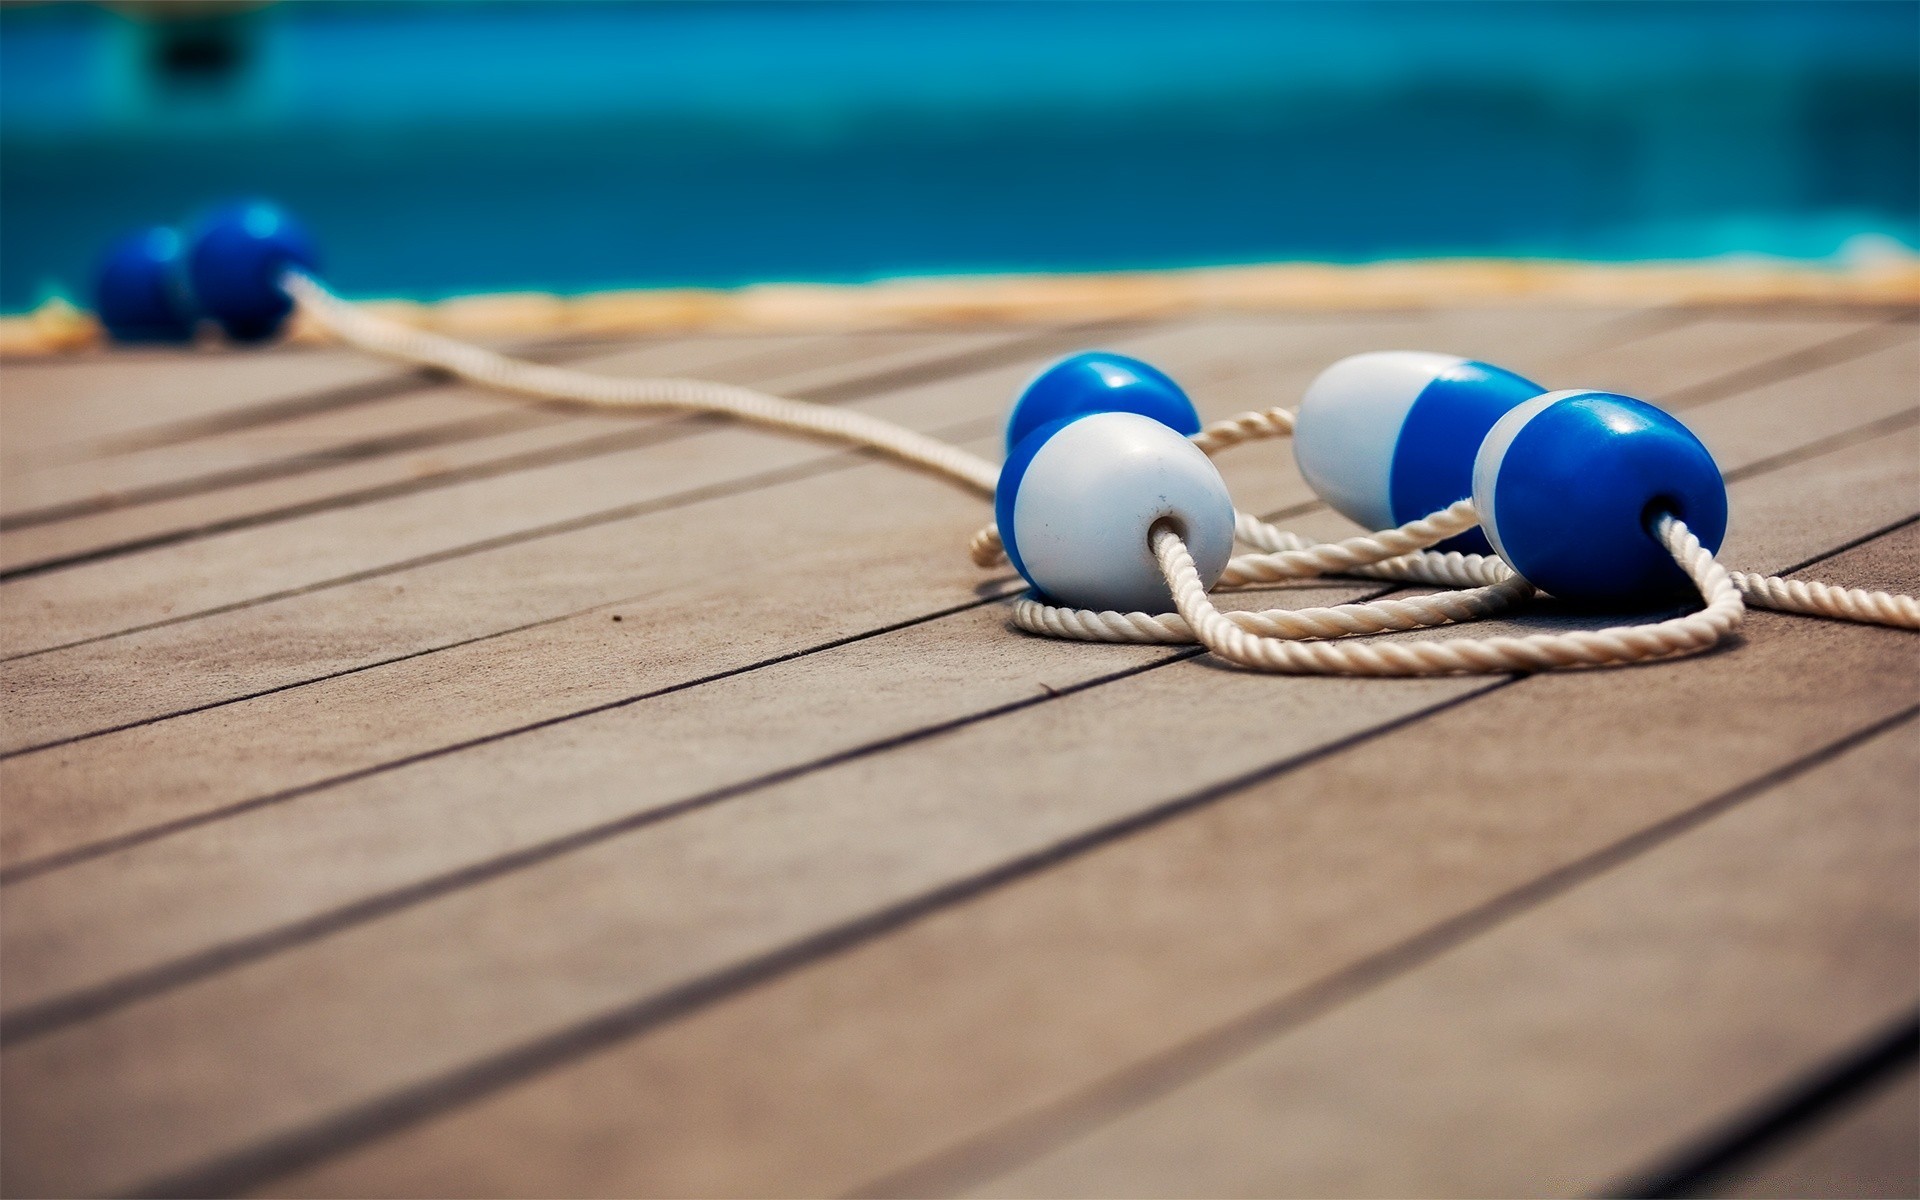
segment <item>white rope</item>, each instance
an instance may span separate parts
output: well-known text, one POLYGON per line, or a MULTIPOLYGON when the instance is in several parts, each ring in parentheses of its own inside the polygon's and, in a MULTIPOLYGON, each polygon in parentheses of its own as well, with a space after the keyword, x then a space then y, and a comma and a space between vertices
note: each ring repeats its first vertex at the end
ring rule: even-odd
MULTIPOLYGON (((1674 621, 1595 633, 1432 643, 1396 643, 1384 648, 1301 646, 1295 641, 1416 628, 1483 617, 1524 602, 1533 590, 1496 557, 1429 552, 1422 548, 1472 527, 1477 519, 1468 500, 1400 528, 1318 544, 1236 511, 1236 538, 1259 551, 1231 559, 1219 583, 1229 587, 1337 573, 1465 589, 1452 594, 1314 609, 1221 613, 1190 587, 1178 614, 1102 613, 1058 608, 1027 598, 1015 604, 1015 623, 1034 632, 1086 640, 1187 642, 1199 635, 1220 656, 1274 670, 1334 670, 1368 674, 1530 669, 1628 659, 1695 648, 1672 642, 1675 637, 1696 637, 1718 602, 1702 575, 1682 560, 1710 600, 1706 612, 1674 621), (1444 666, 1414 668, 1435 658, 1439 646, 1454 647, 1444 666), (1339 650, 1335 658, 1301 656, 1339 650)), ((470 382, 510 393, 604 410, 675 409, 729 416, 755 424, 871 449, 991 496, 999 475, 997 465, 946 443, 867 414, 779 397, 736 385, 686 379, 625 379, 526 362, 376 316, 335 296, 310 276, 289 270, 280 283, 304 316, 342 342, 376 355, 440 369, 470 382)), ((1705 557, 1736 603, 1742 595, 1756 606, 1908 628, 1920 628, 1920 600, 1907 596, 1722 570, 1705 557)), ((1255 440, 1291 436, 1295 413, 1279 406, 1218 420, 1190 437, 1208 455, 1255 440)), ((985 568, 1005 560, 998 529, 990 524, 974 535, 968 551, 985 568)), ((1152 537, 1164 571, 1178 565, 1186 550, 1156 531, 1152 537)))
POLYGON ((1210 456, 1228 448, 1255 440, 1292 436, 1295 426, 1295 415, 1292 410, 1277 407, 1268 409, 1246 412, 1212 423, 1190 437, 1196 446, 1210 456))
MULTIPOLYGON (((1353 572, 1370 567, 1388 569, 1388 577, 1445 576, 1437 582, 1467 590, 1417 597, 1296 610, 1233 611, 1221 615, 1249 634, 1290 640, 1332 638, 1418 628, 1481 618, 1516 607, 1531 597, 1534 589, 1503 563, 1474 556, 1422 554, 1420 549, 1474 526, 1478 518, 1469 500, 1396 529, 1272 554, 1241 556, 1228 563, 1220 585, 1305 578, 1337 571, 1353 572)), ((1029 595, 1016 602, 1013 620, 1021 628, 1051 636, 1110 642, 1178 643, 1199 640, 1183 613, 1160 614, 1104 612, 1047 605, 1029 595)))
POLYGON ((1512 569, 1499 557, 1447 552, 1422 551, 1375 564, 1355 567, 1345 574, 1427 584, 1445 587, 1471 587, 1488 586, 1512 575, 1512 569))
MULTIPOLYGON (((1448 508, 1395 529, 1357 536, 1331 543, 1309 543, 1258 554, 1237 556, 1229 562, 1216 586, 1231 587, 1342 572, 1408 556, 1442 540, 1471 529, 1480 522, 1471 500, 1461 500, 1448 508)), ((1236 531, 1252 519, 1236 513, 1236 531)))
MULTIPOLYGON (((1422 628, 1489 617, 1519 606, 1532 596, 1533 589, 1524 579, 1513 575, 1495 585, 1418 597, 1293 610, 1230 611, 1216 614, 1252 636, 1287 640, 1328 639, 1422 628)), ((1189 620, 1180 613, 1163 614, 1100 612, 1047 605, 1028 594, 1016 601, 1012 617, 1015 625, 1030 632, 1073 640, 1178 644, 1199 641, 1189 620)))
POLYGON ((853 411, 782 398, 744 387, 689 379, 635 379, 611 377, 526 362, 378 317, 338 298, 303 273, 288 272, 281 282, 302 313, 344 343, 383 357, 440 368, 460 378, 495 389, 596 408, 621 410, 669 408, 726 415, 757 424, 878 450, 908 464, 943 475, 990 496, 998 476, 998 466, 966 451, 884 420, 853 411))
POLYGON ((1152 548, 1172 591, 1178 612, 1202 643, 1217 657, 1258 670, 1291 673, 1379 675, 1426 675, 1528 671, 1632 662, 1707 649, 1731 633, 1744 618, 1745 606, 1728 573, 1677 518, 1664 515, 1655 522, 1655 534, 1700 591, 1707 604, 1698 612, 1649 624, 1556 634, 1386 643, 1350 642, 1302 642, 1254 632, 1214 607, 1181 538, 1167 525, 1157 525, 1151 535, 1152 548))
POLYGON ((1910 629, 1920 629, 1920 599, 1907 595, 1860 589, 1849 589, 1821 583, 1733 571, 1731 578, 1749 604, 1758 607, 1910 629))

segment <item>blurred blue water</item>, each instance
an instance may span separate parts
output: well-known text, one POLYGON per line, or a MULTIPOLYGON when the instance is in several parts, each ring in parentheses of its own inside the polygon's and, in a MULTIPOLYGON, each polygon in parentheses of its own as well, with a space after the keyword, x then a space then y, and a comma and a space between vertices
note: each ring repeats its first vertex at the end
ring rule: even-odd
POLYGON ((351 294, 430 296, 479 290, 831 280, 949 271, 1070 270, 1274 260, 1486 254, 1614 259, 1756 253, 1813 259, 1888 238, 1920 246, 1920 6, 1913 3, 994 3, 583 4, 281 4, 161 23, 90 6, 0 9, 0 308, 17 311, 54 289, 82 298, 93 258, 114 232, 241 194, 272 195, 304 213, 324 243, 331 279, 351 294))

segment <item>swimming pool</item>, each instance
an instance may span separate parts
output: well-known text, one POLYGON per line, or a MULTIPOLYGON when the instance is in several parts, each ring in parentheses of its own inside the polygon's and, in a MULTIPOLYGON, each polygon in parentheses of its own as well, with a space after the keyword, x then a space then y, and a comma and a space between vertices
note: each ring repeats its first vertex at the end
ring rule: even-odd
POLYGON ((281 4, 190 22, 143 22, 90 6, 0 11, 0 309, 17 312, 54 290, 83 298, 91 259, 112 232, 239 194, 271 194, 304 213, 329 250, 329 275, 349 294, 429 297, 472 291, 859 279, 918 273, 1102 269, 1300 259, 1339 261, 1463 254, 1620 260, 1754 253, 1806 259, 1920 246, 1920 7, 1910 3, 1624 4, 983 4, 281 4))

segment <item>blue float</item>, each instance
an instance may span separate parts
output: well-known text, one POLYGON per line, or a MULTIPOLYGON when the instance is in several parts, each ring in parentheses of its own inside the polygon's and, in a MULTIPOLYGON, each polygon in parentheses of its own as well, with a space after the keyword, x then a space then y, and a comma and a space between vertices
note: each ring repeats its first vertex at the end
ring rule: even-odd
POLYGON ((1174 380, 1147 362, 1099 350, 1074 354, 1045 368, 1022 390, 1007 418, 1004 438, 1008 453, 1029 434, 1041 426, 1065 417, 1111 411, 1124 411, 1150 417, 1187 436, 1201 429, 1199 414, 1186 394, 1174 380))
POLYGON ((1663 511, 1680 518, 1709 551, 1718 551, 1726 532, 1727 498, 1723 477, 1705 445, 1677 419, 1644 401, 1607 393, 1578 390, 1548 393, 1520 405, 1497 422, 1478 451, 1473 470, 1473 498, 1495 550, 1530 583, 1561 599, 1611 607, 1651 607, 1694 595, 1694 586, 1651 532, 1653 520, 1663 511))
POLYGON ((1203 582, 1210 587, 1227 565, 1234 538, 1234 510, 1227 488, 1210 459, 1181 434, 1155 419, 1132 412, 1097 412, 1061 417, 1027 433, 1002 466, 995 495, 996 520, 1009 560, 1035 590, 1058 604, 1095 610, 1165 612, 1173 600, 1148 542, 1154 523, 1170 519, 1187 544, 1203 582))
POLYGON ((185 291, 182 267, 183 240, 174 229, 156 225, 131 234, 114 243, 102 261, 95 279, 95 310, 103 326, 113 339, 123 342, 183 342, 193 338, 196 313, 185 291))
MULTIPOLYGON (((1414 351, 1385 351, 1349 356, 1323 371, 1309 387, 1296 416, 1294 457, 1310 487, 1337 511, 1370 529, 1386 529, 1426 516, 1470 495, 1475 454, 1492 426, 1513 408, 1545 392, 1544 388, 1504 369, 1458 356, 1414 351)), ((1439 549, 1486 554, 1493 548, 1476 529, 1442 542, 1439 549)))
POLYGON ((318 254, 312 238, 298 221, 273 203, 252 201, 220 208, 199 225, 187 257, 188 280, 199 307, 218 321, 229 337, 241 341, 257 341, 276 335, 292 308, 292 301, 279 283, 284 272, 291 267, 312 271, 318 270, 318 254))

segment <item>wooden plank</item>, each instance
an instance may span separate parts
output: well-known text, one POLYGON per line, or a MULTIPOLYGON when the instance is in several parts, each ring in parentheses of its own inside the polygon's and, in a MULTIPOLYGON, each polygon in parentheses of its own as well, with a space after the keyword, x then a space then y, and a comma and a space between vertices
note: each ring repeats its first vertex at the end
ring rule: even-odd
MULTIPOLYGON (((85 1070, 114 1078, 110 1113, 89 1109, 90 1162, 109 1179, 144 1162, 151 1170, 222 1145, 232 1148, 366 1093, 373 1078, 421 1080, 457 1067, 486 1045, 508 1046, 554 1024, 561 1006, 583 1018, 630 1000, 636 987, 676 988, 842 921, 853 920, 1112 821, 1125 821, 1183 787, 1205 787, 1480 686, 1484 681, 1275 680, 1195 666, 1152 673, 1153 687, 1098 688, 1032 709, 1021 721, 985 722, 898 750, 880 765, 858 760, 573 853, 132 1006, 105 1018, 21 1044, 7 1058, 13 1095, 35 1094, 37 1136, 58 1138, 69 1098, 103 1091, 77 1078, 85 1070), (300 1095, 270 1094, 278 1080, 210 1079, 189 1097, 165 1082, 217 1052, 209 1041, 244 1027, 248 1046, 284 1064, 305 1082, 300 1095), (1115 773, 1096 793, 1065 794, 1017 752, 1035 740, 1076 746, 1115 773), (941 793, 901 796, 901 777, 948 779, 941 793), (1204 742, 1214 747, 1199 768, 1163 748, 1204 742), (568 980, 568 987, 527 992, 499 984, 501 979, 568 980), (536 918, 557 904, 594 920, 536 918), (484 947, 449 929, 495 930, 484 947), (513 937, 514 921, 540 921, 538 936, 513 937)), ((1834 682, 1833 720, 1863 706, 1883 702, 1892 665, 1876 647, 1856 656, 1829 650, 1823 662, 1849 674, 1834 682)), ((1912 450, 1872 443, 1891 479, 1911 469, 1912 450)), ((1801 491, 1795 467, 1745 484, 1801 491)), ((1734 657, 1719 656, 1668 669, 1686 679, 1734 657)), ((1768 729, 1763 744, 1780 753, 1794 742, 1768 729)), ((1653 673, 1612 672, 1590 678, 1616 681, 1653 673)), ((1883 631, 1847 630, 1848 638, 1875 638, 1883 631)))
MULTIPOLYGON (((7 534, 0 546, 0 568, 11 570, 84 556, 124 553, 294 518, 325 509, 340 509, 529 467, 538 461, 564 461, 605 453, 644 430, 674 420, 674 415, 612 415, 608 417, 564 417, 491 396, 481 404, 475 392, 450 392, 439 401, 481 413, 421 430, 379 432, 352 446, 348 461, 229 488, 221 488, 7 534), (429 444, 414 447, 419 433, 429 444)), ((888 374, 953 355, 1011 344, 1010 338, 925 338, 833 341, 812 345, 812 365, 805 367, 788 355, 790 370, 761 352, 738 361, 700 365, 655 359, 635 364, 630 354, 617 365, 639 373, 698 372, 709 378, 795 392, 844 386, 862 374, 888 374)), ((677 430, 689 435, 698 427, 680 421, 677 430)))
POLYGON ((1757 379, 1743 380, 1744 386, 1777 381, 1786 376, 1779 363, 1803 360, 1816 367, 1886 345, 1913 342, 1914 330, 1910 324, 1882 322, 1838 327, 1830 320, 1777 321, 1760 323, 1717 317, 1705 318, 1659 331, 1621 347, 1595 347, 1558 365, 1556 379, 1536 381, 1552 389, 1579 387, 1622 392, 1669 405, 1675 400, 1684 401, 1733 373, 1726 364, 1745 363, 1760 368, 1757 379), (1648 389, 1649 381, 1657 381, 1657 389, 1648 389))
MULTIPOLYGON (((60 521, 23 524, 31 514, 16 518, 0 548, 0 571, 91 553, 149 548, 169 535, 201 536, 301 515, 303 508, 340 507, 527 466, 525 454, 584 457, 611 449, 603 438, 675 420, 682 415, 664 412, 589 417, 536 408, 480 389, 448 387, 257 430, 74 465, 61 482, 75 496, 103 496, 93 512, 73 512, 60 521), (130 479, 129 467, 138 467, 152 478, 130 479), (138 503, 108 504, 116 493, 138 503)), ((794 392, 845 386, 855 362, 862 374, 879 375, 1036 337, 1028 330, 1020 335, 874 335, 839 338, 734 338, 662 343, 581 364, 611 374, 692 375, 794 392)))
MULTIPOLYGON (((1017 1135, 1129 1065, 1185 1046, 1278 999, 1332 1003, 1371 978, 1363 969, 1515 889, 1820 748, 1911 703, 1910 645, 1897 633, 1756 613, 1748 644, 1732 652, 1644 670, 1536 677, 1242 787, 1180 818, 1116 839, 992 891, 668 1021, 636 1022, 635 1036, 587 1043, 524 1075, 466 1080, 465 1104, 274 1185, 281 1194, 406 1194, 432 1189, 480 1194, 831 1194, 889 1178, 899 1193, 972 1177, 938 1155, 1006 1129, 1017 1135), (1750 681, 1786 677, 1825 700, 1819 707, 1756 692, 1750 681), (888 1175, 933 1159, 944 1175, 888 1175)), ((1820 576, 1913 584, 1912 532, 1898 548, 1878 544, 1820 566, 1820 576)), ((1147 737, 1169 748, 1197 744, 1178 708, 1163 704, 1091 745, 1147 737)), ((949 755, 955 788, 975 797, 994 795, 993 745, 949 755)), ((1272 687, 1241 726, 1284 732, 1293 711, 1272 687)), ((1070 730, 1053 723, 1023 731, 1026 744, 1070 730)), ((1197 665, 1155 673, 1156 686, 1183 673, 1220 675, 1197 665)), ((1215 711, 1210 747, 1227 739, 1215 711)), ((1084 694, 1094 704, 1121 689, 1084 694)))
MULTIPOLYGON (((659 468, 643 473, 631 452, 642 448, 671 461, 676 453, 655 446, 697 437, 708 426, 679 414, 642 414, 623 424, 619 418, 591 418, 574 441, 594 453, 533 455, 526 469, 479 478, 463 477, 446 487, 387 496, 373 503, 324 509, 265 527, 244 528, 40 576, 13 579, 0 589, 0 612, 11 618, 0 638, 0 653, 19 655, 152 623, 176 614, 203 611, 412 558, 659 494, 658 481, 674 478, 659 468)), ((679 488, 713 476, 680 477, 679 488)), ((818 452, 818 446, 802 442, 798 448, 818 452)))
MULTIPOLYGON (((180 566, 218 557, 221 578, 203 577, 203 595, 247 590, 229 577, 294 579, 314 575, 313 558, 342 562, 386 561, 273 598, 167 624, 103 644, 74 647, 2 664, 10 750, 171 713, 507 630, 628 597, 658 577, 661 558, 635 545, 634 531, 664 523, 630 518, 671 510, 664 522, 681 526, 705 500, 713 530, 673 560, 706 571, 719 544, 736 543, 742 556, 789 552, 783 514, 750 493, 800 472, 844 469, 851 461, 812 445, 730 427, 661 447, 648 447, 593 462, 591 473, 578 464, 366 507, 138 557, 170 563, 120 587, 149 616, 178 599, 180 566), (578 513, 576 520, 528 529, 528 509, 578 513), (460 543, 420 559, 391 561, 397 546, 409 538, 418 549, 460 543), (482 520, 520 531, 491 542, 470 541, 482 520), (260 546, 266 564, 231 559, 236 546, 260 546), (251 646, 248 659, 236 662, 226 647, 251 646)), ((918 424, 971 418, 986 432, 1003 397, 1032 370, 1025 362, 984 374, 925 385, 861 403, 869 411, 918 424)), ((877 557, 957 543, 979 522, 982 509, 973 507, 949 515, 938 534, 914 530, 862 548, 877 557)), ((1234 326, 1152 334, 1126 343, 1173 361, 1235 340, 1234 326)), ((30 578, 0 589, 0 605, 25 611, 33 601, 30 578)), ((82 617, 106 623, 115 611, 98 596, 79 595, 82 617)), ((1261 354, 1302 354, 1302 341, 1277 339, 1261 354)), ((972 587, 971 579, 960 592, 946 591, 921 612, 945 606, 972 587)), ((76 615, 49 612, 44 619, 71 627, 76 615)), ((1322 346, 1327 334, 1322 326, 1300 335, 1322 346)), ((1267 503, 1255 492, 1242 501, 1259 509, 1267 503)), ((59 573, 68 594, 74 572, 59 573)))
POLYGON ((265 405, 296 407, 304 401, 322 404, 362 394, 384 395, 395 389, 431 386, 426 377, 352 351, 267 350, 256 352, 213 354, 194 351, 99 357, 83 363, 8 363, 3 366, 5 398, 0 398, 0 446, 9 469, 31 459, 86 457, 121 440, 148 437, 182 422, 216 419, 265 405))
POLYGON ((1920 1103, 1920 1069, 1910 1065, 1807 1128, 1714 1182, 1704 1195, 1763 1199, 1816 1196, 1901 1198, 1920 1194, 1920 1103))
MULTIPOLYGON (((694 658, 674 646, 703 639, 698 629, 729 628, 744 616, 732 582, 722 577, 710 593, 685 596, 648 658, 668 669, 649 675, 607 660, 610 614, 591 610, 563 622, 325 682, 321 691, 290 691, 249 701, 246 710, 213 709, 0 763, 0 782, 16 814, 0 835, 9 867, 273 793, 299 788, 530 721, 547 719, 796 648, 804 643, 764 636, 780 628, 769 624, 753 641, 727 640, 694 658), (140 789, 101 787, 99 781, 138 777, 140 789), (476 699, 470 680, 485 676, 488 689, 476 699)), ((1726 464, 1749 463, 1772 453, 1803 431, 1830 431, 1877 418, 1905 403, 1902 351, 1891 350, 1831 369, 1808 386, 1831 387, 1852 400, 1803 420, 1803 394, 1790 384, 1766 389, 1698 414, 1701 428, 1726 464)), ((896 608, 874 623, 907 619, 964 601, 969 592, 955 587, 955 578, 978 581, 953 553, 965 521, 947 535, 911 530, 862 548, 925 579, 919 609, 896 608)), ((1271 453, 1245 452, 1221 460, 1242 502, 1272 507, 1299 503, 1309 495, 1292 470, 1272 472, 1271 453)), ((722 510, 715 535, 773 519, 750 497, 722 510)), ((770 577, 744 603, 775 613, 807 606, 770 577)), ((1254 375, 1249 382, 1216 379, 1209 390, 1223 406, 1253 402, 1246 391, 1272 382, 1254 375)), ((844 610, 848 623, 820 633, 823 639, 857 633, 867 616, 844 610)), ((1300 527, 1334 536, 1343 525, 1329 521, 1300 527)), ((681 510, 665 515, 675 524, 700 517, 681 510)), ((623 626, 621 646, 642 635, 623 626)), ((827 484, 838 493, 852 495, 845 484, 827 484)))
MULTIPOLYGON (((570 415, 536 409, 481 389, 450 385, 428 385, 364 403, 122 452, 72 461, 55 459, 8 473, 4 488, 7 531, 39 530, 44 538, 49 525, 85 527, 84 517, 127 519, 154 496, 184 499, 238 491, 224 482, 254 471, 262 484, 285 479, 303 458, 324 462, 331 456, 343 465, 379 455, 379 443, 411 438, 425 448, 458 444, 465 426, 477 430, 466 437, 483 437, 489 425, 505 433, 509 415, 527 425, 568 423, 570 415)), ((710 369, 735 359, 751 363, 773 345, 795 346, 805 339, 726 338, 660 343, 603 354, 577 364, 587 369, 636 374, 710 369)), ((833 339, 818 339, 819 348, 833 347, 833 339)))
POLYGON ((1911 719, 1558 895, 1509 916, 1496 928, 1320 1018, 1259 1045, 1225 1065, 1142 1105, 969 1194, 1004 1196, 1309 1195, 1592 1195, 1679 1150, 1913 1009, 1920 996, 1920 913, 1911 886, 1920 873, 1920 813, 1908 784, 1920 778, 1920 740, 1911 719))

